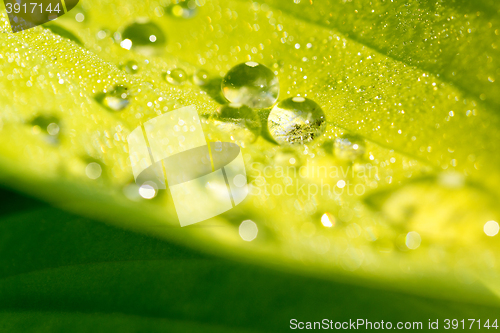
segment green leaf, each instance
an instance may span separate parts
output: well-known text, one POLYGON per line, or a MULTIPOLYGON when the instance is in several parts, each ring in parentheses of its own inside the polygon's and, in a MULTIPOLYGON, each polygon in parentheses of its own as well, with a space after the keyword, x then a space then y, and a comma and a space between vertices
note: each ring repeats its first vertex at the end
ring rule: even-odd
MULTIPOLYGON (((295 6, 283 0, 265 4, 254 2, 222 0, 201 4, 195 17, 180 21, 156 2, 104 1, 88 0, 77 9, 85 19, 78 23, 71 12, 57 23, 81 41, 83 46, 41 27, 16 34, 0 33, 0 121, 0 180, 3 184, 37 197, 69 211, 170 240, 209 253, 336 281, 346 281, 438 298, 499 305, 498 237, 487 237, 482 228, 487 221, 499 219, 498 205, 500 176, 498 93, 498 61, 496 53, 498 14, 464 3, 431 6, 415 1, 404 7, 387 1, 379 5, 363 3, 361 11, 352 3, 330 7, 332 3, 295 6), (160 114, 193 104, 204 118, 204 130, 209 141, 233 141, 242 146, 253 191, 251 196, 237 208, 201 224, 180 229, 169 192, 160 193, 154 200, 131 201, 124 193, 133 180, 128 154, 127 135, 140 124, 160 114), (266 132, 268 110, 259 110, 265 132, 254 142, 238 135, 245 130, 229 131, 211 118, 223 101, 218 86, 220 79, 233 65, 252 59, 274 69, 280 80, 280 100, 297 95, 309 97, 324 109, 328 125, 325 134, 310 144, 280 148, 266 132), (148 17, 165 37, 166 45, 126 49, 120 46, 120 34, 142 17, 148 17), (365 156, 353 162, 344 160, 332 147, 335 139, 347 133, 359 136, 365 146, 365 156), (202 88, 188 81, 181 85, 171 85, 164 80, 165 72, 180 67, 191 77, 201 68, 210 72, 211 84, 202 88), (260 234, 251 244, 240 239, 237 226, 245 219, 256 221, 260 234), (126 91, 128 101, 116 106, 105 105, 104 95, 114 91, 119 98, 126 91), (339 180, 349 185, 339 194, 305 192, 301 189, 338 189, 339 180), (91 162, 100 164, 102 175, 94 180, 87 176, 86 168, 91 162), (290 195, 271 191, 287 181, 297 189, 290 195), (40 124, 49 119, 61 129, 53 136, 40 124), (119 69, 133 61, 139 65, 135 76, 119 69), (423 239, 419 247, 408 246, 416 232, 423 239), (335 225, 327 229, 320 221, 324 215, 335 225), (349 186, 363 188, 363 193, 348 193, 349 186), (461 39, 462 26, 474 31, 461 39), (298 163, 290 166, 290 155, 298 163)), ((5 14, 3 30, 8 31, 5 14)))
POLYGON ((500 50, 498 46, 500 39, 500 4, 494 0, 476 1, 467 1, 461 0, 428 2, 430 1, 342 1, 338 0, 316 1, 302 1, 297 4, 275 0, 271 0, 269 4, 274 5, 298 18, 340 31, 350 38, 394 59, 429 72, 447 82, 455 85, 466 96, 482 101, 493 108, 498 107, 500 103, 498 74, 500 50))
POLYGON ((95 332, 123 331, 176 332, 273 332, 289 331, 291 318, 301 321, 321 321, 327 319, 342 322, 361 318, 374 321, 419 321, 426 325, 428 319, 443 321, 447 318, 473 318, 485 320, 496 316, 499 308, 467 303, 439 300, 291 274, 257 266, 229 261, 183 248, 159 239, 147 237, 67 213, 13 193, 1 190, 0 195, 33 209, 18 208, 7 213, 2 209, 10 207, 9 201, 3 199, 0 223, 0 326, 1 332, 52 332, 56 331, 95 332))

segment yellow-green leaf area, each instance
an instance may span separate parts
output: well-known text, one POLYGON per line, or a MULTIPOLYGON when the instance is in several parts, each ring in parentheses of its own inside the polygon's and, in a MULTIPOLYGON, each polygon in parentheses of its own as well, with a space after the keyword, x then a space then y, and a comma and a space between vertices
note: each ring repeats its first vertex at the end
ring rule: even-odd
POLYGON ((493 304, 498 304, 498 237, 487 236, 484 227, 488 221, 498 221, 499 145, 500 140, 495 77, 498 73, 495 26, 498 15, 465 17, 461 5, 424 8, 416 2, 403 7, 388 1, 356 11, 349 2, 341 6, 275 1, 268 4, 244 1, 196 1, 196 14, 186 19, 172 15, 168 1, 89 1, 52 23, 76 36, 82 45, 56 34, 60 30, 40 27, 17 34, 10 33, 7 18, 3 14, 0 53, 0 143, 2 182, 69 210, 221 255, 323 277, 442 297, 493 304), (251 190, 248 199, 235 209, 198 225, 180 229, 169 191, 160 192, 153 200, 131 197, 128 191, 134 183, 128 155, 127 135, 139 125, 159 115, 190 105, 197 106, 208 142, 232 141, 242 146, 251 190), (275 144, 266 128, 269 109, 256 110, 262 120, 263 132, 256 138, 240 126, 215 120, 218 108, 226 102, 220 92, 220 80, 234 65, 250 61, 261 63, 274 71, 280 82, 279 101, 298 95, 315 101, 325 113, 327 130, 312 142, 288 146, 275 144), (138 47, 124 43, 127 27, 138 22, 151 24, 165 35, 165 42, 138 47), (450 33, 438 50, 442 36, 435 26, 449 23, 434 18, 449 15, 475 30, 462 39, 450 33), (242 241, 238 228, 242 220, 254 220, 260 232, 253 242, 242 241), (352 160, 338 142, 347 135, 356 136, 363 153, 352 160), (170 82, 164 78, 175 69, 182 69, 190 79, 170 82), (194 78, 201 69, 208 73, 208 83, 200 86, 194 78), (470 59, 483 50, 487 56, 471 67, 470 59), (51 134, 47 124, 57 124, 57 135, 51 134), (468 54, 454 57, 455 49, 468 54), (392 21, 403 22, 391 30, 392 21), (94 167, 102 171, 94 178, 94 167), (391 38, 382 37, 389 29, 391 38))

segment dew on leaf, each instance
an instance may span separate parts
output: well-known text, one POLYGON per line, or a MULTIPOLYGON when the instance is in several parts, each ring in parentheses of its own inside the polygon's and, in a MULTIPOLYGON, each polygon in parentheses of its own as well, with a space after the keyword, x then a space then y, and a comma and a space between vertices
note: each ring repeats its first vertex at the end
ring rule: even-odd
POLYGON ((165 10, 169 15, 176 18, 187 19, 194 17, 197 14, 198 10, 196 2, 193 0, 188 0, 186 1, 181 1, 181 2, 169 5, 165 10))
POLYGON ((334 155, 338 158, 344 160, 349 160, 353 161, 359 158, 364 155, 365 149, 365 143, 364 139, 356 135, 346 134, 341 137, 336 139, 334 143, 334 155))
POLYGON ((319 105, 312 100, 302 97, 293 97, 282 101, 274 107, 269 115, 268 122, 269 131, 273 138, 280 144, 297 144, 310 142, 322 134, 326 128, 325 114, 319 105))
POLYGON ((109 110, 114 111, 120 111, 127 107, 129 104, 127 88, 121 85, 117 86, 110 91, 103 93, 98 94, 95 98, 98 103, 99 103, 109 110))
POLYGON ((278 77, 270 69, 263 65, 255 62, 250 61, 235 66, 227 72, 221 84, 223 93, 226 99, 233 103, 238 103, 246 105, 252 108, 266 108, 272 106, 277 100, 279 92, 279 84, 278 77))
POLYGON ((123 32, 121 34, 121 40, 120 44, 123 48, 128 49, 138 47, 160 47, 165 45, 167 40, 165 35, 160 27, 155 23, 148 20, 138 20, 124 28, 123 32))
POLYGON ((180 85, 185 83, 187 79, 187 75, 185 71, 183 69, 179 68, 175 68, 171 70, 170 70, 165 73, 165 80, 171 84, 176 85, 180 85))

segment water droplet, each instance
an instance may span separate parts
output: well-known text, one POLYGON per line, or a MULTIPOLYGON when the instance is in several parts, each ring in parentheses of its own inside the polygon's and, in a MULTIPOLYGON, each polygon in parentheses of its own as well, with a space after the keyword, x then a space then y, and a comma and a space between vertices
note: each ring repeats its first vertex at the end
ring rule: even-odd
POLYGON ((197 13, 198 10, 196 2, 193 0, 190 0, 186 1, 182 1, 178 3, 174 4, 171 5, 166 8, 166 12, 170 14, 173 17, 177 18, 188 19, 194 17, 197 13))
POLYGON ((102 105, 109 110, 114 111, 120 111, 127 107, 129 104, 127 88, 123 86, 116 86, 114 89, 106 93, 100 93, 95 97, 96 101, 102 105))
POLYGON ((279 84, 278 77, 270 69, 263 65, 255 62, 248 62, 237 65, 229 70, 222 82, 222 90, 226 99, 233 103, 238 103, 246 105, 252 108, 266 108, 272 106, 277 100, 279 92, 279 84))
POLYGON ((337 158, 345 160, 349 160, 353 161, 359 158, 364 155, 365 149, 365 144, 364 139, 356 135, 347 134, 336 139, 334 143, 334 153, 337 158))
POLYGON ((184 84, 187 79, 187 75, 185 71, 183 69, 179 68, 175 68, 175 69, 170 70, 165 73, 165 80, 171 84, 175 85, 179 85, 184 84))
POLYGON ((131 61, 128 61, 124 64, 120 66, 120 69, 124 70, 126 73, 131 74, 136 74, 139 70, 139 66, 137 62, 133 60, 129 60, 131 61))
POLYGON ((155 23, 148 20, 139 20, 133 23, 132 23, 125 28, 121 34, 121 40, 120 44, 124 49, 129 49, 133 47, 142 47, 151 46, 158 47, 166 45, 166 37, 160 27, 155 23))
POLYGON ((326 128, 325 114, 319 105, 312 100, 302 97, 293 97, 282 101, 272 109, 268 119, 268 124, 269 130, 274 139, 280 144, 306 143, 313 140, 324 132, 326 128))
POLYGON ((205 85, 209 82, 210 78, 210 76, 208 72, 204 70, 197 70, 193 76, 192 79, 194 84, 201 86, 205 85))

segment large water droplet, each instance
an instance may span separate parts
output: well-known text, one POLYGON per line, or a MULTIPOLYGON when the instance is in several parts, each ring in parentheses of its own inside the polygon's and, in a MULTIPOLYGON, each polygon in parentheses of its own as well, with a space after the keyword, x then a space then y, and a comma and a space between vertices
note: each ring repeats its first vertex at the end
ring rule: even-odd
POLYGON ((252 108, 264 108, 272 106, 277 100, 279 92, 279 84, 278 77, 270 69, 263 65, 255 62, 250 61, 238 65, 229 70, 222 82, 222 90, 226 99, 233 103, 237 103, 246 105, 252 108))
POLYGON ((269 131, 274 139, 280 144, 306 143, 313 140, 324 132, 326 128, 325 114, 319 105, 312 100, 302 97, 293 97, 282 101, 272 109, 268 119, 268 123, 269 131))
POLYGON ((120 44, 123 48, 128 49, 135 47, 158 47, 166 45, 166 37, 160 27, 155 23, 148 20, 139 20, 133 23, 132 23, 126 27, 123 31, 121 35, 121 40, 120 44))
POLYGON ((174 68, 176 69, 169 70, 165 75, 165 77, 166 81, 172 84, 176 85, 180 85, 184 83, 187 79, 187 75, 185 71, 183 69, 179 68, 174 68))
POLYGON ((182 1, 178 3, 170 5, 166 8, 166 12, 172 16, 176 18, 188 19, 194 17, 197 13, 198 10, 196 2, 193 0, 190 0, 186 1, 182 1))
POLYGON ((120 111, 127 107, 129 104, 127 88, 123 86, 117 86, 109 92, 99 94, 95 97, 96 101, 102 105, 109 110, 114 111, 120 111))
POLYGON ((337 158, 345 160, 354 160, 360 158, 364 154, 365 150, 365 143, 364 139, 356 135, 347 134, 336 139, 334 143, 334 154, 337 158))

